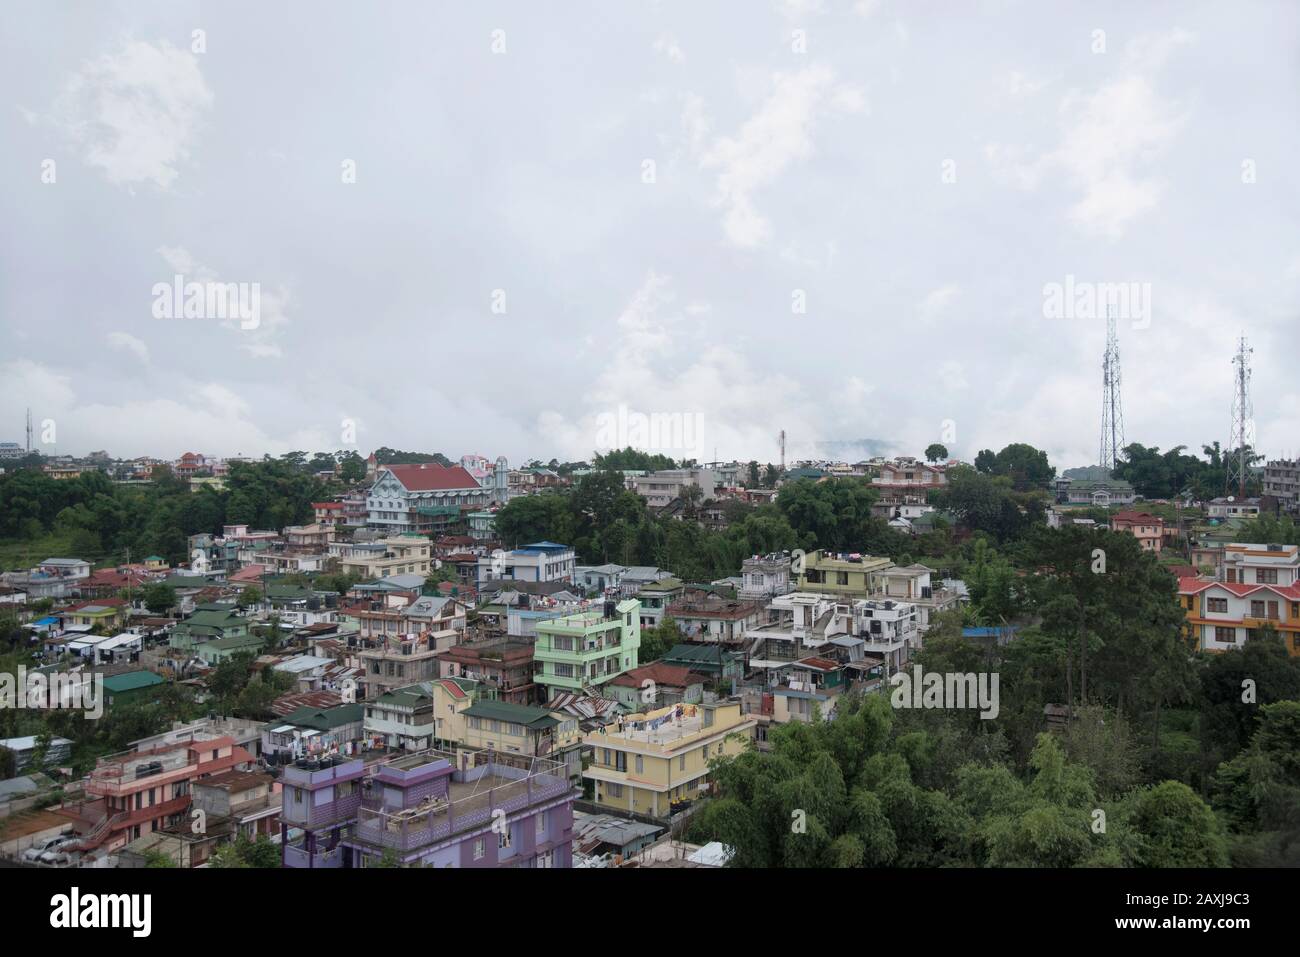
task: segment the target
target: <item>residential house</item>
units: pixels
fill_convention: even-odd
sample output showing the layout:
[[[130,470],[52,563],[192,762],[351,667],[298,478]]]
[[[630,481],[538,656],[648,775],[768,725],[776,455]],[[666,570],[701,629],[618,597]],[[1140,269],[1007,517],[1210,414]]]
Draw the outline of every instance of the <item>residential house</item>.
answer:
[[[668,606],[667,617],[671,617],[688,640],[698,642],[715,642],[733,646],[741,645],[748,629],[759,623],[763,616],[763,605],[757,601],[729,599],[707,591],[689,590]]]
[[[621,672],[637,667],[641,633],[639,602],[633,598],[619,602],[607,601],[604,608],[539,622],[536,627],[537,638],[534,650],[536,665],[535,681],[544,687],[546,697],[557,691],[591,691],[599,688]]]
[[[584,740],[594,756],[583,776],[593,782],[595,804],[655,817],[667,817],[675,806],[708,794],[709,760],[721,756],[734,756],[744,750],[746,738],[751,738],[756,721],[742,714],[740,701],[728,701],[717,703],[677,704],[647,712],[628,715],[618,723],[587,734]]]
[[[522,582],[572,582],[575,566],[575,552],[571,547],[551,542],[539,542],[517,548],[511,551],[498,550],[477,560],[478,572],[477,584],[481,586],[484,582],[507,579]]]
[[[1112,531],[1129,534],[1137,538],[1143,550],[1159,554],[1162,547],[1165,529],[1163,519],[1148,512],[1125,510],[1113,514],[1110,518],[1110,527]]]
[[[629,670],[617,676],[605,686],[607,691],[627,712],[638,712],[680,703],[694,704],[704,700],[703,688],[707,677],[682,666],[666,664],[660,661]]]

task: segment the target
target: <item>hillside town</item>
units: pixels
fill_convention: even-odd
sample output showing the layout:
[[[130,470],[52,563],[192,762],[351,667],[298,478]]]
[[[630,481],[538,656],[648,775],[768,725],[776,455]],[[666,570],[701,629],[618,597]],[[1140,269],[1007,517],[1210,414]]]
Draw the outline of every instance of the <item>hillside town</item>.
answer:
[[[10,460],[0,480],[0,526],[19,532],[0,580],[0,619],[11,705],[0,711],[0,854],[36,867],[496,867],[559,868],[798,866],[809,859],[763,860],[721,815],[747,775],[785,761],[801,726],[852,735],[915,669],[951,671],[962,658],[1014,664],[1027,649],[1064,635],[1057,606],[1076,602],[1098,621],[1091,691],[1073,685],[1068,636],[1054,676],[1038,669],[1032,694],[1010,693],[1018,712],[1004,745],[1088,761],[1073,739],[1123,683],[1120,632],[1209,675],[1228,656],[1277,649],[1283,685],[1300,673],[1300,541],[1297,537],[1297,462],[1267,462],[1242,480],[1246,496],[1199,494],[1199,478],[1160,498],[1134,464],[1054,473],[1043,453],[1022,444],[962,464],[936,444],[924,456],[783,464],[669,462],[628,448],[582,463],[510,465],[505,458],[377,453],[228,462],[189,452],[174,460]],[[180,523],[118,552],[104,503],[141,497]],[[1055,563],[1072,547],[1085,571],[1098,546],[1130,578],[1112,595]],[[822,843],[817,862],[866,863],[877,852],[861,836]],[[883,805],[878,828],[898,849],[874,863],[903,863],[907,823]],[[1201,835],[1186,853],[1226,864],[1229,826]],[[1188,717],[1205,707],[1191,689],[1153,699]],[[83,548],[20,562],[37,542],[62,540]],[[1114,623],[1144,602],[1162,603],[1151,622]],[[693,560],[675,561],[677,534],[692,534]],[[1196,786],[1202,756],[1189,752],[1181,777]],[[1140,735],[1142,691],[1127,702]],[[723,565],[701,566],[699,551],[719,551]],[[980,721],[942,733],[978,734]],[[269,515],[297,521],[262,528]]]

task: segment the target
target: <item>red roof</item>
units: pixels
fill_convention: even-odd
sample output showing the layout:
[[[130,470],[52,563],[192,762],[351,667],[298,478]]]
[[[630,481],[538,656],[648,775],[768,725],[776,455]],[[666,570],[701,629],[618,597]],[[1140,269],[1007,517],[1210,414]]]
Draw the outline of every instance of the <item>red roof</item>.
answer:
[[[1120,511],[1111,516],[1112,525],[1116,522],[1142,524],[1150,524],[1163,523],[1163,519],[1150,513],[1129,510],[1131,511]]]
[[[820,657],[812,656],[799,660],[796,665],[823,671],[833,671],[839,669],[840,666],[838,662]]]
[[[470,489],[479,489],[479,483],[461,466],[444,467],[436,463],[419,463],[421,464],[389,465],[385,467],[408,491],[418,491]]]
[[[632,669],[619,675],[611,680],[610,684],[626,687],[641,688],[644,681],[649,680],[660,686],[686,688],[691,682],[689,668],[656,662],[651,664]]]
[[[1289,600],[1295,601],[1300,600],[1300,583],[1286,586],[1232,582],[1226,582],[1196,578],[1179,578],[1179,594],[1193,595],[1215,586],[1223,588],[1238,597],[1244,597],[1259,591],[1269,591]]]

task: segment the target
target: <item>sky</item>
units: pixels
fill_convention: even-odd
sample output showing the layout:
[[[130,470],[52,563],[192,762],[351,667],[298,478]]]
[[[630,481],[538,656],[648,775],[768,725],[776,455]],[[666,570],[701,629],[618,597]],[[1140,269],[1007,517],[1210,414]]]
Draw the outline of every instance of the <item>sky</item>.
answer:
[[[1255,445],[1271,457],[1300,453],[1300,54],[1300,6],[1290,2],[1189,3],[896,2],[892,0],[738,0],[622,3],[60,2],[5,0],[0,50],[0,441],[22,441],[29,406],[43,453],[175,457],[188,450],[223,456],[379,447],[565,461],[628,442],[678,458],[776,461],[782,429],[789,459],[920,453],[937,440],[959,459],[1018,440],[1045,449],[1058,470],[1098,462],[1106,318],[1092,291],[1131,290],[1117,305],[1125,441],[1165,447],[1229,441],[1236,338],[1250,341]]]

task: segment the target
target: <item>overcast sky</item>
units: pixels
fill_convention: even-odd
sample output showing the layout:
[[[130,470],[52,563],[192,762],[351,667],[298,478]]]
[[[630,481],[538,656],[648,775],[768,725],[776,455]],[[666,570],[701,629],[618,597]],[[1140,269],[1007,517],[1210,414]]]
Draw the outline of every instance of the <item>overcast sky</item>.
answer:
[[[1149,283],[1150,307],[1119,321],[1126,440],[1164,447],[1229,439],[1234,341],[1243,332],[1254,346],[1252,390],[1259,447],[1271,456],[1300,451],[1300,5],[1281,3],[989,3],[985,4],[834,0],[603,3],[5,2],[0,32],[0,440],[23,441],[24,408],[55,426],[47,454],[258,454],[377,447],[567,460],[636,433],[639,413],[683,426],[648,437],[675,456],[775,460],[782,428],[791,460],[875,439],[869,450],[916,454],[940,438],[958,458],[1020,440],[1046,449],[1059,469],[1098,460],[1105,318],[1049,315],[1045,285]],[[257,325],[229,318],[158,318],[154,286],[184,281],[258,284]]]

